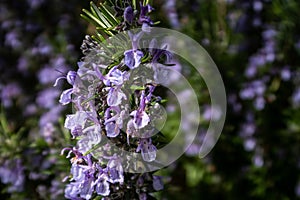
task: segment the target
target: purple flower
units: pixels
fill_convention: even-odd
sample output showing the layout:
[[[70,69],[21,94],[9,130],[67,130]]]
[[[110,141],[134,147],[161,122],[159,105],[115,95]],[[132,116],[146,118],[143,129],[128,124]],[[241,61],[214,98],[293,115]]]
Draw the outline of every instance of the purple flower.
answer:
[[[1,164],[0,169],[0,178],[2,183],[5,184],[10,184],[9,189],[8,187],[8,192],[20,192],[23,190],[25,177],[24,176],[24,168],[21,163],[21,160],[19,159],[16,159],[12,160],[7,160],[3,163]]]
[[[59,101],[62,105],[66,105],[70,103],[72,101],[72,97],[71,96],[73,93],[73,88],[69,89],[68,89],[64,91],[63,92],[60,97]]]
[[[65,197],[69,199],[91,199],[94,192],[96,191],[97,194],[104,196],[108,196],[110,192],[109,187],[109,183],[107,182],[108,178],[107,170],[100,167],[97,163],[93,162],[90,154],[86,156],[80,156],[81,158],[86,164],[78,164],[77,162],[73,162],[71,170],[72,177],[71,179],[72,183],[68,184],[65,190]]]
[[[140,64],[141,63],[141,59],[144,55],[142,51],[138,50],[128,50],[124,52],[125,57],[124,59],[124,63],[131,69],[137,68]]]
[[[65,198],[75,200],[80,200],[82,199],[77,196],[80,194],[80,184],[76,182],[75,183],[71,183],[66,186],[65,191]]]
[[[121,163],[121,162],[115,155],[114,157],[110,159],[107,165],[107,169],[109,173],[108,180],[109,182],[114,183],[122,183],[124,182],[123,169]]]
[[[162,180],[160,176],[153,176],[153,186],[154,190],[159,191],[163,189],[164,188]]]
[[[107,181],[108,178],[106,173],[102,172],[100,173],[102,174],[98,175],[98,178],[93,182],[93,186],[95,186],[96,193],[99,195],[106,196],[108,196],[110,193],[109,183]]]
[[[167,46],[166,44],[160,47],[159,47],[156,39],[154,39],[150,42],[149,46],[150,52],[152,56],[152,63],[154,63],[158,62],[160,58],[165,57],[165,63],[169,63],[172,59],[172,54],[171,52],[167,50]]]
[[[38,78],[40,83],[43,84],[47,84],[52,83],[57,79],[57,75],[52,68],[48,67],[46,67],[42,69],[38,72]]]
[[[150,17],[146,15],[148,15],[153,9],[154,11],[153,6],[152,8],[149,4],[145,6],[144,7],[141,3],[140,5],[141,9],[138,22],[142,25],[142,30],[146,32],[149,32],[149,29],[150,25],[153,25],[153,23]]]
[[[1,88],[0,87],[1,91],[1,99],[3,103],[4,107],[8,107],[12,106],[12,99],[15,98],[21,94],[21,89],[19,85],[15,83],[11,83]]]
[[[124,13],[124,18],[125,22],[129,22],[127,23],[132,24],[134,16],[134,14],[133,10],[131,6],[129,6],[125,8]]]
[[[132,49],[128,50],[124,52],[124,63],[131,69],[137,68],[140,64],[141,63],[141,59],[144,55],[142,51],[138,50],[138,43],[140,39],[143,34],[143,32],[142,32],[135,34],[134,34],[129,31],[128,34],[132,43]]]
[[[133,124],[136,129],[140,129],[146,126],[150,121],[150,119],[147,113],[145,112],[146,102],[150,97],[151,99],[151,95],[146,97],[145,96],[145,92],[143,91],[140,98],[140,104],[138,109],[133,111],[132,111],[130,115],[133,116]]]
[[[81,139],[77,142],[78,150],[79,152],[84,154],[85,153],[91,149],[92,149],[93,146],[99,143],[100,143],[102,137],[101,132],[101,128],[100,124],[96,124],[98,125],[93,125],[87,128],[86,128],[82,131],[84,134]]]
[[[56,105],[56,99],[59,95],[60,92],[57,90],[53,88],[48,88],[48,89],[41,91],[38,95],[37,100],[36,100],[38,105],[43,108],[50,108]]]
[[[133,124],[136,129],[140,129],[146,126],[150,121],[150,119],[148,115],[145,111],[139,109],[137,110],[132,111],[130,115],[133,116]]]
[[[67,79],[67,82],[71,85],[73,86],[75,83],[75,81],[77,76],[77,72],[73,71],[69,71],[66,76],[58,77],[55,82],[54,87],[57,85],[59,80],[63,79]]]
[[[49,109],[51,110],[43,114],[40,118],[39,123],[40,127],[44,127],[47,123],[56,123],[59,117],[62,110],[62,107],[60,106],[56,106],[56,107]]]
[[[71,102],[72,100],[71,96],[74,92],[75,82],[77,76],[77,72],[73,71],[69,71],[66,76],[60,77],[56,79],[54,86],[57,86],[59,80],[62,79],[67,79],[68,83],[74,87],[69,89],[68,89],[64,91],[63,92],[60,97],[60,98],[59,102],[63,105],[65,105]]]
[[[67,117],[65,121],[64,126],[65,128],[70,129],[73,136],[74,137],[76,137],[82,134],[82,130],[83,130],[85,124],[88,117],[88,115],[83,111],[77,111],[76,113],[71,115],[67,115]]]
[[[123,92],[120,87],[112,87],[108,89],[110,90],[109,91],[107,97],[107,104],[110,106],[116,106],[120,105],[120,104],[122,101],[122,99],[127,99],[126,95]]]
[[[147,162],[151,162],[155,160],[156,158],[156,153],[157,149],[152,143],[152,142],[151,138],[148,139],[144,138],[140,138],[139,144],[136,150],[136,152],[142,151],[141,152],[143,160]]]
[[[114,84],[116,86],[122,86],[126,80],[127,81],[129,79],[129,75],[130,75],[127,71],[123,72],[118,69],[117,70],[117,66],[113,68],[109,71],[109,73],[104,77],[102,76],[103,81],[105,85],[110,86],[112,84]]]
[[[105,126],[106,132],[108,137],[115,137],[119,135],[120,131],[120,130],[123,126],[123,120],[124,120],[126,116],[125,112],[127,111],[123,110],[121,111],[119,107],[115,106],[117,107],[111,107],[106,110],[105,115]],[[114,116],[111,116],[111,111],[115,112],[114,113]]]

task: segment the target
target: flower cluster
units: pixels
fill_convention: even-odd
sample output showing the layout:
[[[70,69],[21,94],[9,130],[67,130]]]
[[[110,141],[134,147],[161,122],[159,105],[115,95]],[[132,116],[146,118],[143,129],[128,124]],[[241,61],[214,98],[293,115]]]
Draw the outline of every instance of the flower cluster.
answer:
[[[64,127],[70,130],[73,138],[78,140],[76,146],[70,150],[68,157],[73,153],[70,182],[65,189],[65,197],[71,199],[83,198],[90,199],[99,196],[110,198],[132,198],[147,199],[149,193],[161,190],[163,186],[160,178],[147,171],[147,163],[155,162],[157,147],[152,137],[157,133],[154,122],[156,118],[155,110],[159,108],[163,98],[155,94],[155,89],[159,87],[158,72],[159,64],[171,61],[171,54],[164,48],[158,50],[156,39],[151,40],[148,49],[139,49],[139,44],[143,34],[151,32],[150,27],[153,23],[147,14],[153,10],[151,6],[140,4],[139,15],[135,15],[130,5],[123,9],[123,21],[115,30],[121,30],[119,26],[133,24],[143,26],[139,31],[130,30],[125,33],[119,33],[128,40],[115,42],[114,38],[106,40],[105,45],[98,43],[87,35],[81,47],[85,56],[78,64],[78,71],[69,71],[66,76],[58,78],[55,84],[61,79],[65,79],[72,87],[62,92],[59,102],[64,105],[72,103],[76,113],[67,115]],[[123,53],[117,58],[113,58],[118,45],[126,47],[122,49]],[[136,155],[140,152],[142,160],[130,155]],[[130,172],[140,172],[144,169],[143,173],[133,174]]]

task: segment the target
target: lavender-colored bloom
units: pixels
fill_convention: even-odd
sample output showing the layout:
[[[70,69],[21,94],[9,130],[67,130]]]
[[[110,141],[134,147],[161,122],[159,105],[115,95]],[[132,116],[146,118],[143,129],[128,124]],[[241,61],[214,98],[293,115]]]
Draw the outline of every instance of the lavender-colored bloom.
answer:
[[[93,163],[92,159],[90,154],[86,156],[80,156],[85,161],[87,165],[83,164],[78,164],[77,162],[73,162],[71,170],[71,173],[73,176],[71,180],[72,182],[68,184],[65,190],[65,197],[71,199],[79,199],[83,198],[86,199],[90,199],[95,191],[100,195],[105,196],[109,195],[110,191],[109,190],[109,185],[107,182],[108,177],[106,171],[101,168],[97,163]]]
[[[71,183],[67,185],[64,192],[65,192],[65,198],[75,200],[80,200],[82,199],[78,197],[78,196],[80,192],[80,187],[79,183]]]
[[[247,99],[253,99],[255,95],[254,90],[253,92],[253,88],[246,88],[242,90],[241,90],[239,95],[240,95],[241,98],[246,100]]]
[[[150,52],[153,58],[152,59],[152,63],[154,63],[158,62],[160,58],[165,57],[165,63],[169,63],[172,59],[173,54],[169,51],[167,50],[168,46],[165,44],[160,47],[158,44],[156,39],[154,39],[150,42],[149,46]]]
[[[107,165],[107,169],[109,173],[108,174],[108,181],[112,183],[121,183],[121,185],[124,181],[123,168],[120,161],[117,157],[116,154],[114,157],[110,159]]]
[[[88,117],[87,113],[83,111],[77,111],[76,113],[71,115],[67,115],[67,117],[64,124],[64,127],[71,130],[71,132],[73,135],[75,137],[79,135],[78,133],[78,129],[81,130],[83,130],[85,124]]]
[[[222,113],[220,109],[216,106],[212,107],[210,106],[206,106],[204,109],[204,111],[203,116],[206,121],[210,121],[210,120],[214,121],[218,121],[222,115]]]
[[[257,0],[253,2],[253,7],[254,11],[259,12],[263,9],[263,3],[260,1]]]
[[[49,144],[53,142],[53,136],[55,131],[55,127],[54,127],[53,123],[47,123],[46,125],[42,127],[41,134],[47,143],[49,143]]]
[[[165,1],[165,3],[164,8],[167,14],[166,16],[168,17],[168,21],[170,22],[172,28],[177,29],[179,29],[181,25],[178,18],[178,13],[176,11],[176,0],[167,0],[169,1]]]
[[[107,136],[110,137],[117,137],[119,135],[120,131],[120,130],[117,125],[113,122],[109,122],[105,124],[105,128]]]
[[[146,103],[147,100],[150,99],[153,91],[148,94],[150,95],[146,97],[145,94],[145,92],[143,91],[140,98],[140,104],[138,109],[131,112],[130,115],[134,118],[132,119],[135,129],[140,129],[146,126],[150,121],[150,119],[148,115],[145,111]]]
[[[281,71],[280,73],[281,77],[281,79],[285,81],[289,81],[290,80],[292,75],[291,76],[291,72],[289,68],[288,67],[284,67]]]
[[[256,140],[253,138],[249,138],[245,140],[244,143],[244,148],[246,151],[250,151],[254,150],[254,149],[256,145]]]
[[[59,80],[63,79],[67,79],[67,82],[71,85],[73,86],[75,83],[76,78],[77,76],[77,72],[73,71],[69,71],[66,76],[58,77],[55,82],[54,85],[54,87],[57,86]]]
[[[142,30],[146,32],[149,32],[149,29],[150,25],[153,25],[153,23],[150,17],[146,15],[148,15],[153,9],[154,11],[153,6],[152,8],[149,4],[145,6],[144,7],[141,3],[140,5],[141,9],[138,22],[142,25]]]
[[[120,104],[122,101],[122,99],[127,99],[126,95],[123,92],[120,87],[111,87],[109,90],[107,97],[107,104],[110,106],[116,106],[120,105]]]
[[[140,64],[141,63],[141,59],[144,55],[142,51],[138,50],[128,50],[124,52],[125,57],[124,59],[124,63],[131,69],[137,68]]]
[[[95,185],[95,190],[98,195],[107,196],[110,194],[109,182],[108,184],[107,179],[107,175],[105,174],[101,174],[93,183],[94,187]]]
[[[254,134],[256,130],[256,126],[254,122],[249,121],[247,122],[246,123],[242,125],[240,132],[240,136],[244,138],[246,138],[253,135]]]
[[[153,186],[154,190],[158,191],[163,190],[164,187],[163,184],[162,180],[160,176],[153,176]]]
[[[88,174],[87,176],[86,174],[85,180],[81,186],[80,186],[82,189],[80,193],[80,197],[87,200],[91,199],[92,195],[94,191],[94,187],[92,186],[93,180],[93,175]]]
[[[81,139],[77,142],[78,150],[79,152],[83,154],[90,150],[93,146],[99,143],[100,143],[102,137],[101,132],[101,127],[98,123],[97,125],[94,125],[87,128],[82,131],[85,135],[83,135]],[[73,135],[75,135],[74,133]]]
[[[145,193],[140,193],[139,196],[139,200],[147,200],[147,194]]]
[[[255,154],[252,159],[253,164],[257,167],[262,167],[264,165],[264,161],[262,156],[260,152],[255,152]]]
[[[127,117],[126,114],[126,110],[122,110],[122,112],[119,107],[115,106],[117,107],[111,107],[106,110],[105,115],[105,123],[104,121],[107,136],[110,137],[115,137],[119,135],[120,131],[120,130],[123,126],[123,119],[124,121]],[[112,117],[111,114],[111,110],[114,114]]]
[[[129,31],[128,34],[132,43],[132,49],[128,50],[124,52],[124,63],[131,69],[137,68],[140,64],[141,63],[141,59],[144,55],[142,51],[138,50],[138,43],[140,39],[140,38],[143,34],[142,32],[135,34],[134,34]]]
[[[101,73],[100,78],[103,79],[104,84],[108,86],[110,86],[112,84],[116,86],[122,86],[126,80],[127,81],[129,79],[130,73],[125,71],[123,72],[118,69],[116,68],[118,67],[115,67],[111,69],[108,74],[104,77],[103,76]],[[99,71],[98,73],[100,73]]]
[[[12,160],[6,160],[0,167],[0,178],[2,183],[5,184],[11,184],[8,189],[8,192],[20,192],[23,190],[25,178],[24,175],[24,167],[23,167],[20,159],[16,159]]]
[[[29,5],[31,9],[36,9],[40,7],[45,1],[46,0],[27,0],[27,2]]]
[[[20,39],[21,37],[19,33],[20,32],[18,32],[14,30],[6,34],[5,39],[5,45],[13,48],[14,49],[18,49],[22,47],[22,43]]]
[[[40,118],[39,123],[40,127],[44,127],[47,123],[55,123],[57,122],[59,117],[62,110],[62,107],[61,106],[57,106],[52,108],[50,108],[52,109],[42,115]]]
[[[71,94],[72,95],[74,91],[73,92],[73,88],[69,89],[68,89],[64,91],[63,92],[60,97],[59,101],[62,105],[66,105],[70,103],[72,100]]]
[[[8,107],[12,106],[12,99],[17,97],[17,96],[21,94],[21,89],[19,85],[15,83],[11,83],[1,88],[0,87],[1,91],[1,99],[4,106],[4,107]]]
[[[57,79],[57,75],[54,70],[55,69],[48,67],[46,67],[42,69],[38,72],[38,78],[40,83],[43,84],[48,84],[52,83],[53,85],[53,82]]]
[[[124,13],[124,20],[130,24],[132,24],[134,16],[134,14],[133,10],[131,6],[129,6],[125,8]]]
[[[38,95],[37,100],[36,100],[38,105],[43,108],[50,108],[56,105],[56,99],[59,95],[60,92],[57,90],[53,88],[48,88],[48,89],[41,91]]]
[[[262,97],[257,97],[254,102],[254,105],[257,110],[261,110],[264,109],[265,105],[265,99]]]
[[[147,162],[151,162],[155,160],[156,156],[156,153],[157,149],[152,143],[152,142],[151,138],[148,139],[144,138],[140,138],[140,141],[138,146],[136,150],[136,152],[140,152],[141,151],[142,156],[143,160]]]
[[[26,72],[28,69],[29,65],[28,58],[25,56],[21,56],[18,61],[17,67],[19,71],[24,72]]]
[[[132,119],[135,129],[140,129],[146,126],[150,121],[150,119],[148,115],[145,111],[141,110],[135,110],[131,112],[130,115],[133,116],[133,121]]]

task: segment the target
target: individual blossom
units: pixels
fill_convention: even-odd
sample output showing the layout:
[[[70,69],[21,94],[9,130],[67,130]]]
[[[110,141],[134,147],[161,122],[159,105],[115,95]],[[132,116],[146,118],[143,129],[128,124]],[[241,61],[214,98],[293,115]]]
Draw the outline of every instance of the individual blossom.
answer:
[[[124,52],[124,62],[130,69],[134,69],[138,67],[141,63],[141,60],[144,55],[144,54],[142,51],[137,49],[138,48],[138,44],[139,40],[143,33],[141,32],[137,34],[134,34],[129,31],[128,32],[129,36],[132,43],[132,49],[128,50]]]
[[[154,10],[155,9],[148,4],[145,6],[144,7],[141,3],[140,6],[141,8],[139,17],[138,21],[140,25],[141,23],[142,27],[142,30],[146,32],[150,32],[149,28],[154,24],[150,17],[148,15],[150,12]]]
[[[69,89],[68,89],[64,91],[63,92],[60,97],[60,98],[59,102],[63,105],[69,104],[72,100],[71,96],[74,92],[75,88],[75,82],[77,75],[77,73],[73,71],[69,71],[67,75],[62,77],[57,78],[54,85],[55,86],[57,85],[59,80],[62,79],[67,79],[68,83],[74,87]]]
[[[23,162],[19,159],[13,159],[11,160],[7,160],[4,162],[2,164],[0,168],[0,178],[2,183],[6,184],[10,184],[9,188],[8,189],[9,192],[18,192],[22,191],[24,187],[25,177],[24,172],[24,168],[21,162]]]
[[[82,111],[77,111],[76,113],[71,115],[67,115],[67,117],[65,121],[64,127],[70,130],[73,136],[74,137],[79,136],[83,134],[83,129],[87,120],[88,116],[86,112]]]
[[[156,156],[157,149],[152,143],[152,142],[151,138],[147,139],[148,138],[140,138],[138,148],[137,146],[136,152],[140,152],[141,150],[142,157],[144,161],[151,162],[155,160]]]
[[[132,111],[130,115],[133,117],[132,121],[135,128],[136,129],[140,129],[146,126],[150,121],[150,119],[148,115],[145,111],[146,106],[146,102],[147,98],[146,99],[145,93],[143,90],[140,99],[140,104],[137,110]]]

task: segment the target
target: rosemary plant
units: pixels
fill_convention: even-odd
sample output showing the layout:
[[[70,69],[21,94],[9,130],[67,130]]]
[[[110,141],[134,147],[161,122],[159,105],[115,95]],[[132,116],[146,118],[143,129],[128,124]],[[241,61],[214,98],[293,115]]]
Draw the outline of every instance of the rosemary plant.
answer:
[[[161,177],[154,175],[155,171],[151,170],[151,165],[159,164],[155,162],[157,149],[162,145],[164,136],[155,127],[154,121],[157,117],[159,108],[165,100],[158,96],[155,88],[159,87],[156,80],[157,74],[155,63],[169,65],[172,55],[165,49],[156,48],[157,44],[155,39],[150,41],[149,48],[139,49],[140,40],[143,34],[149,34],[156,23],[152,21],[149,15],[154,9],[149,5],[148,1],[138,2],[134,1],[110,1],[97,5],[91,2],[89,10],[83,9],[82,17],[96,26],[95,35],[89,36],[87,35],[81,47],[84,56],[78,64],[78,71],[68,71],[66,76],[58,78],[55,84],[61,79],[66,79],[72,87],[64,91],[61,95],[59,102],[65,105],[70,103],[74,105],[75,114],[67,115],[64,126],[69,129],[73,137],[77,142],[76,146],[69,148],[64,148],[62,152],[69,151],[67,158],[71,157],[71,175],[65,179],[70,181],[65,190],[65,197],[69,199],[155,199],[151,194],[164,189]],[[142,160],[137,159],[140,154]]]

